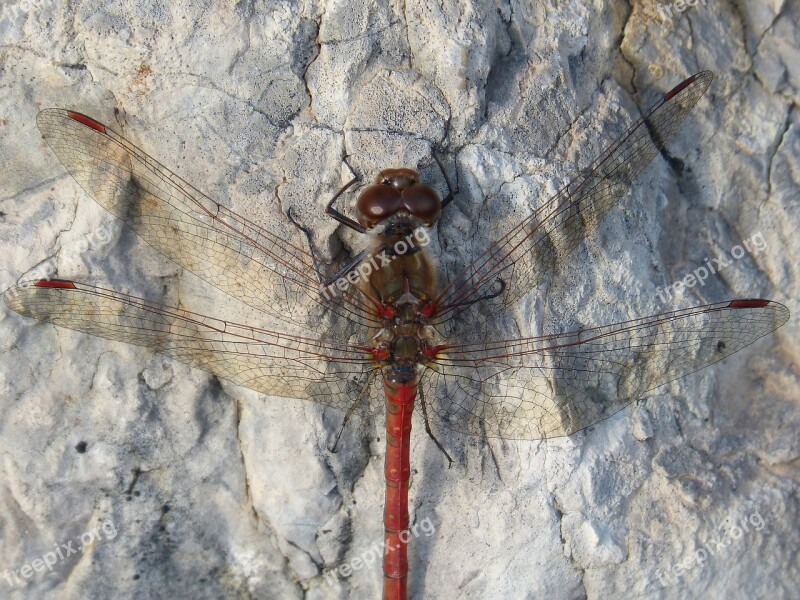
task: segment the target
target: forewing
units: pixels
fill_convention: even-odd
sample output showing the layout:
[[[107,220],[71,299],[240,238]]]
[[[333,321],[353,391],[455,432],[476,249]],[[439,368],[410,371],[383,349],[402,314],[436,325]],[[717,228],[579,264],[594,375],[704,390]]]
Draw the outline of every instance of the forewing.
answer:
[[[135,297],[100,288],[62,280],[51,280],[19,285],[4,293],[4,301],[13,311],[45,322],[109,339],[150,348],[186,364],[212,373],[236,384],[270,395],[306,399],[344,410],[351,406],[368,382],[373,366],[363,350],[341,343],[334,343],[246,326],[148,302]]]
[[[502,236],[472,262],[443,289],[439,296],[437,317],[439,322],[447,321],[466,307],[479,301],[491,314],[505,309],[533,288],[544,274],[561,262],[604,218],[621,197],[629,190],[634,179],[660,151],[709,86],[713,77],[711,71],[704,71],[689,78],[672,90],[644,117],[635,123],[594,163],[531,215]]]
[[[311,255],[304,248],[304,238],[287,220],[277,219],[266,226],[257,225],[208,198],[137,147],[104,125],[82,114],[61,109],[45,109],[37,117],[37,124],[42,134],[69,173],[100,205],[125,222],[144,240],[175,262],[216,287],[251,306],[266,312],[278,320],[288,319],[306,328],[315,324],[310,311],[330,311],[360,326],[373,322],[356,289],[352,288],[325,302],[320,295],[320,286]]]
[[[722,360],[784,324],[789,318],[788,308],[778,303],[764,300],[734,300],[566,334],[452,346],[431,363],[422,380],[423,396],[429,400],[431,417],[445,427],[470,434],[513,439],[538,439],[570,435],[614,414],[652,389]]]

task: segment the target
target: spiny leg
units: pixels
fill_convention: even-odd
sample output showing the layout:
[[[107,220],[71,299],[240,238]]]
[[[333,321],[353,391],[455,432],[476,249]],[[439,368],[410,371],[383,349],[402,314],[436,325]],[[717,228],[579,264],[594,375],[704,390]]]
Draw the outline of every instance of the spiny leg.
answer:
[[[430,438],[431,438],[439,449],[446,457],[449,462],[448,467],[450,469],[454,461],[438,440],[433,434],[430,427],[424,394],[421,385],[419,388],[419,393],[421,404],[425,429]]]
[[[352,403],[345,416],[341,426],[336,436],[333,445],[328,449],[332,453],[336,453],[338,443],[348,421],[357,407],[366,395],[366,393],[375,376],[375,370],[370,371],[369,375],[359,394],[358,398]]]
[[[498,277],[495,283],[499,284],[499,289],[495,290],[491,289],[481,296],[471,300],[461,302],[451,305],[452,307],[467,306],[495,298],[502,294],[506,287],[505,281]]]
[[[291,207],[287,211],[287,216],[293,225],[301,231],[306,236],[314,267],[320,281],[325,287],[329,286],[339,279],[345,276],[371,254],[367,250],[363,250],[349,261],[331,277],[324,277],[320,262],[317,258],[314,250],[312,234],[308,228],[296,221],[292,214]]]
[[[360,176],[354,172],[347,161],[347,155],[343,160],[354,177],[343,186],[333,197],[326,206],[325,212],[331,217],[350,228],[362,233],[366,233],[366,227],[343,214],[332,206],[340,196],[355,183],[360,180]]]
[[[286,214],[292,224],[302,232],[306,236],[315,271],[320,281],[324,285],[326,285],[326,279],[323,275],[323,271],[314,249],[312,235],[309,229],[296,221],[292,214],[292,209],[290,206],[287,210]]]
[[[312,234],[309,229],[302,225],[294,218],[290,207],[287,211],[287,216],[292,224],[305,234],[307,240],[314,268],[320,282],[323,293],[327,299],[330,299],[328,292],[337,281],[344,278],[361,263],[373,256],[368,249],[363,250],[349,261],[333,275],[329,277],[324,276],[320,261],[317,258],[314,250]],[[353,288],[368,300],[374,304],[377,300],[364,292],[358,285]]]
[[[448,188],[448,195],[442,200],[441,204],[442,210],[446,206],[453,200],[454,196],[458,191],[458,188],[454,189],[453,185],[435,149],[432,149],[432,156],[442,173]]]

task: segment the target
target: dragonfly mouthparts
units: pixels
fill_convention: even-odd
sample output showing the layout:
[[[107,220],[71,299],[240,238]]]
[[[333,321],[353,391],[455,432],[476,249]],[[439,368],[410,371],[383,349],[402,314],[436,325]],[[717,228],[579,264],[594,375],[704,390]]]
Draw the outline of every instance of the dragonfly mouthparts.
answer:
[[[405,236],[411,234],[417,229],[423,226],[418,218],[415,217],[406,211],[402,210],[384,220],[385,225],[380,234],[390,236]]]

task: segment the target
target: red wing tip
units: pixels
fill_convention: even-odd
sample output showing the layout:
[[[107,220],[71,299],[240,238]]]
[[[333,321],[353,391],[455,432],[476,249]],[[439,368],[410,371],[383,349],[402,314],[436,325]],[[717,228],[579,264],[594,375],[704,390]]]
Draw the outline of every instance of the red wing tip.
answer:
[[[49,280],[40,280],[35,282],[34,285],[35,287],[48,288],[75,289],[75,286],[73,282],[66,280],[51,279]]]
[[[697,80],[705,77],[709,77],[709,83],[713,75],[710,71],[702,71],[691,76],[683,81],[671,90],[665,94],[664,99],[665,102],[669,100],[675,96]]]
[[[695,81],[698,75],[693,75],[685,80],[679,84],[674,88],[665,94],[664,101],[667,101],[679,93]]]
[[[768,300],[756,299],[743,299],[741,300],[734,300],[729,303],[728,308],[740,309],[745,308],[760,308],[768,306],[772,302]]]
[[[67,113],[68,117],[76,121],[101,133],[105,133],[106,129],[104,125],[87,116],[77,112],[69,111]]]

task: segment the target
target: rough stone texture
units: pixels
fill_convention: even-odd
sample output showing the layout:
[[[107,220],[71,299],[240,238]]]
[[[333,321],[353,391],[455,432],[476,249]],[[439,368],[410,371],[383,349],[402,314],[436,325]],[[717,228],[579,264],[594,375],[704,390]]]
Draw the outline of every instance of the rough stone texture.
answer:
[[[597,231],[514,314],[521,323],[536,322],[546,331],[600,324],[733,297],[771,297],[798,313],[800,139],[800,9],[795,1],[704,0],[669,17],[655,0],[624,2],[334,2],[196,2],[189,8],[140,2],[5,2],[0,8],[0,201],[1,289],[50,260],[60,276],[103,283],[127,293],[156,293],[167,303],[228,317],[223,297],[152,250],[101,210],[66,174],[35,128],[35,113],[48,105],[74,108],[106,122],[215,199],[255,220],[268,218],[277,204],[295,207],[328,254],[343,244],[354,251],[364,242],[320,215],[325,200],[344,180],[343,155],[366,174],[388,166],[429,164],[431,143],[445,146],[445,163],[456,169],[461,192],[438,229],[443,261],[463,257],[476,230],[519,217],[546,199],[663,93],[692,72],[712,68],[717,79],[680,133]],[[325,450],[342,417],[306,402],[260,396],[144,350],[36,323],[0,309],[0,469],[0,596],[10,598],[377,598],[381,574],[377,562],[331,584],[322,570],[363,557],[382,537],[382,422],[348,427],[336,455]],[[412,515],[436,528],[412,541],[410,588],[413,598],[793,598],[799,586],[798,328],[794,317],[783,329],[717,366],[667,386],[588,432],[547,443],[473,439],[442,431],[439,438],[458,460],[452,470],[416,422],[412,450]],[[662,304],[655,291],[760,232],[768,249],[735,262],[717,277]],[[11,587],[5,576],[99,525],[98,543]]]

